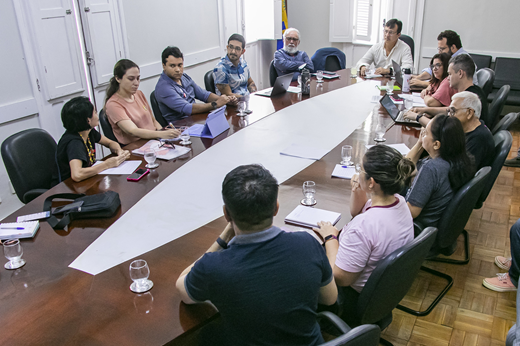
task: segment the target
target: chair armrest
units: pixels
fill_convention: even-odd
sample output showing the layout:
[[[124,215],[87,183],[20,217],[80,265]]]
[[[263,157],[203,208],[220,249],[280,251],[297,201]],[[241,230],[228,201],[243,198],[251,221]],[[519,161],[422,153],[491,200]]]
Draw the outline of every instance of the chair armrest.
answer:
[[[343,334],[347,333],[353,328],[351,328],[339,317],[333,313],[328,311],[318,312],[317,319],[319,324],[322,325],[322,321],[326,321],[334,327]]]
[[[24,203],[28,203],[39,196],[49,190],[47,189],[33,189],[28,191],[24,194],[23,199]]]

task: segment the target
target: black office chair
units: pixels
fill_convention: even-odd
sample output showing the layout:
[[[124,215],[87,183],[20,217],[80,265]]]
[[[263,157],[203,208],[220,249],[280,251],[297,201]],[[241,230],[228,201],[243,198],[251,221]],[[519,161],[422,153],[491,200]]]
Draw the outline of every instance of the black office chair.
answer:
[[[159,104],[155,96],[155,91],[152,91],[150,95],[150,101],[154,116],[161,126],[166,127],[168,124],[166,120],[162,115],[162,113],[160,109]]]
[[[491,68],[492,56],[488,55],[474,54],[472,53],[468,55],[470,55],[474,62],[477,66],[477,70],[479,70],[483,68]]]
[[[214,81],[213,70],[211,70],[207,72],[204,77],[204,81],[206,90],[212,92],[212,93],[216,93],[216,90]]]
[[[493,87],[493,85],[495,78],[495,72],[489,68],[482,68],[476,72],[477,74],[478,85],[480,86],[484,93],[486,100]]]
[[[330,55],[326,57],[325,66],[325,70],[328,71],[334,72],[339,70],[341,69],[341,65],[339,60],[338,57]]]
[[[34,199],[46,191],[51,188],[52,179],[53,175],[58,176],[57,172],[56,151],[57,145],[55,141],[49,133],[42,129],[34,128],[36,129],[28,129],[17,133],[5,139],[1,146],[1,153],[9,178],[18,197],[21,202],[27,203]]]
[[[515,121],[518,117],[520,113],[515,113],[511,112],[504,116],[495,126],[491,132],[494,135],[500,131],[504,130],[508,130],[509,128]]]
[[[498,132],[494,136],[495,147],[494,154],[494,159],[491,165],[491,171],[489,176],[485,184],[482,192],[476,204],[475,209],[480,209],[487,198],[501,170],[511,148],[512,144],[512,134],[508,131],[503,130]]]
[[[392,311],[404,297],[410,288],[429,250],[433,245],[438,230],[432,227],[428,227],[411,242],[393,252],[379,262],[371,274],[360,294],[357,302],[356,311],[343,311],[342,316],[344,320],[346,318],[354,324],[348,326],[352,327],[364,324],[377,324],[382,331],[392,322]],[[392,345],[387,341],[380,338],[380,342],[387,345]]]
[[[467,264],[469,261],[469,244],[468,233],[464,228],[483,190],[485,184],[490,175],[491,167],[483,167],[477,172],[473,178],[456,192],[445,210],[443,215],[438,224],[438,233],[434,243],[427,255],[427,259],[434,261],[456,264]],[[424,316],[430,313],[437,304],[449,290],[453,284],[453,279],[448,275],[426,267],[421,267],[421,269],[436,276],[444,279],[448,282],[446,286],[427,309],[423,311],[417,311],[401,305],[398,306],[399,309],[416,316]],[[436,257],[440,254],[450,256],[456,249],[454,246],[461,232],[464,236],[465,260],[459,260]],[[421,225],[416,224],[416,228],[421,229]]]
[[[407,35],[401,34],[402,35],[398,38],[407,44],[410,48],[411,50],[412,58],[415,62],[414,55],[414,41],[411,37]]]
[[[510,85],[503,85],[499,90],[494,97],[492,102],[489,106],[488,114],[488,118],[489,124],[487,124],[491,130],[496,121],[499,117],[502,111],[510,91]]]
[[[520,58],[505,58],[497,57],[495,60],[494,72],[495,70],[495,79],[492,91],[488,98],[488,101],[492,101],[499,89],[504,85],[510,85],[510,92],[506,101],[507,106],[508,105],[520,106]]]
[[[274,66],[274,60],[272,60],[269,67],[269,75],[270,83],[271,87],[273,87],[278,76],[278,74]]]
[[[117,140],[113,132],[113,130],[111,124],[110,124],[104,108],[99,112],[99,120],[104,136],[113,141],[117,142]]]
[[[379,346],[380,328],[376,325],[370,324],[362,325],[352,329],[347,325],[340,318],[334,314],[329,312],[320,312],[318,315],[318,321],[322,327],[324,321],[325,321],[334,326],[342,335],[328,342],[321,344],[321,346]]]

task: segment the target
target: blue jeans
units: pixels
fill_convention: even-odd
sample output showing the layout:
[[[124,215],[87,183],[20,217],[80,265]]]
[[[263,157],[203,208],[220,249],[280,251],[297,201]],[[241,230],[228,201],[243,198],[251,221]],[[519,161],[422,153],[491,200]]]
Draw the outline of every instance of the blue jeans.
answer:
[[[518,281],[520,273],[520,219],[510,228],[510,236],[511,258],[512,256],[511,266],[509,270],[509,275],[512,282],[518,288]]]

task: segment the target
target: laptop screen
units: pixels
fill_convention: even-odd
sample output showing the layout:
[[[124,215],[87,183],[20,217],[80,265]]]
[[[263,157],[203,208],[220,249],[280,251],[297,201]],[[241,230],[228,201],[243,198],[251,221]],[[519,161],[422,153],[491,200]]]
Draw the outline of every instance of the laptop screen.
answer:
[[[380,99],[380,104],[384,107],[393,120],[395,121],[399,113],[399,111],[397,107],[390,98],[388,94],[385,94],[381,100]]]

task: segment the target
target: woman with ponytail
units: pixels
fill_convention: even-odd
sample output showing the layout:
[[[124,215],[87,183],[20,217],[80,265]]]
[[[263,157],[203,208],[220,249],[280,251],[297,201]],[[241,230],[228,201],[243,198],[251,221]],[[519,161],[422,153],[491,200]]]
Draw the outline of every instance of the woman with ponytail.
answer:
[[[123,145],[136,141],[141,138],[146,139],[153,139],[158,138],[171,139],[179,136],[180,132],[174,129],[166,129],[162,132],[162,126],[157,122],[152,113],[147,100],[143,93],[138,89],[140,82],[140,71],[138,65],[127,59],[122,59],[117,62],[114,68],[114,75],[111,79],[106,93],[105,110],[115,136],[119,142]]]
[[[327,256],[331,265],[336,283],[341,289],[339,302],[343,307],[342,318],[348,323],[349,317],[353,316],[358,297],[370,275],[380,260],[384,258],[397,249],[412,241],[414,237],[413,222],[409,209],[404,198],[398,194],[409,184],[411,176],[415,169],[414,163],[400,154],[396,149],[383,145],[377,145],[370,148],[363,157],[360,175],[354,175],[351,180],[352,190],[350,204],[350,211],[353,218],[343,229],[338,240],[339,231],[329,222],[322,222],[318,223],[319,228],[313,228],[323,237]]]
[[[417,143],[407,155],[413,162],[417,163],[418,172],[412,186],[406,195],[406,199],[414,220],[423,227],[436,226],[453,195],[458,189],[472,178],[475,172],[474,164],[466,152],[465,137],[462,125],[457,118],[444,115],[436,115],[428,124],[421,134]],[[427,151],[429,156],[419,161],[423,149]]]

